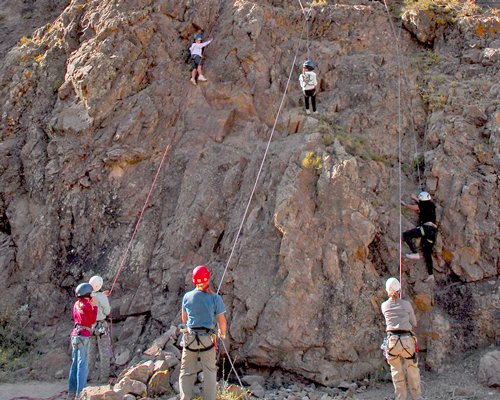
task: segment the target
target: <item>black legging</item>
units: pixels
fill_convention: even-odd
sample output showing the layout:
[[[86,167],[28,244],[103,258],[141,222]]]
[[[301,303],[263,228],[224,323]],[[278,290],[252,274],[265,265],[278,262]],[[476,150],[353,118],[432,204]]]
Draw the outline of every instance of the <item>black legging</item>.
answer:
[[[437,234],[437,228],[429,225],[422,225],[404,232],[403,234],[403,238],[408,245],[412,253],[417,253],[417,250],[413,241],[414,238],[421,238],[421,244],[424,257],[427,269],[429,275],[433,274],[433,267],[432,252],[434,244],[436,240]],[[423,236],[421,228],[423,228],[424,234]]]
[[[310,89],[312,90],[306,90],[304,91],[305,105],[306,110],[309,110],[309,97],[311,98],[312,108],[314,113],[316,110],[316,96],[315,89]]]

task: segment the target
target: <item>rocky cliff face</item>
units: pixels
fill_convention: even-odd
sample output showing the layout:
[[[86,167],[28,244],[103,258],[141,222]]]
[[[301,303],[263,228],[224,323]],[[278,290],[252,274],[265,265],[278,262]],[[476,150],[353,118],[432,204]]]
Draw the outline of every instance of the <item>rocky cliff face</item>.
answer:
[[[218,285],[248,201],[286,82],[296,46],[300,44],[300,61],[307,56],[307,40],[299,41],[304,20],[297,3],[268,1],[72,0],[59,17],[10,50],[0,65],[1,116],[0,171],[0,275],[4,288],[0,309],[26,322],[26,334],[36,333],[41,354],[32,371],[40,375],[45,362],[65,364],[64,345],[71,323],[70,309],[74,285],[97,273],[111,284],[167,144],[171,146],[157,185],[112,296],[116,352],[124,362],[172,324],[178,323],[181,295],[190,288],[189,274],[194,265],[206,263]],[[388,276],[398,274],[399,228],[398,129],[398,59],[389,19],[382,3],[351,1],[312,9],[309,54],[318,64],[320,113],[312,118],[303,115],[297,63],[290,91],[222,289],[230,323],[231,351],[238,361],[254,366],[287,370],[326,385],[367,375],[383,364],[378,348],[384,331],[378,304],[384,299],[383,283]],[[419,191],[419,178],[437,201],[440,229],[435,257],[437,285],[424,284],[424,262],[403,263],[405,291],[417,308],[422,349],[427,349],[427,363],[436,369],[449,351],[498,342],[499,205],[499,25],[495,15],[442,26],[420,23],[418,18],[405,18],[406,31],[395,20],[405,72],[402,88],[402,191],[405,198]],[[200,30],[215,39],[205,53],[206,84],[191,86],[185,52],[193,34]],[[413,215],[403,214],[403,230],[415,223]],[[417,42],[431,36],[432,50]]]

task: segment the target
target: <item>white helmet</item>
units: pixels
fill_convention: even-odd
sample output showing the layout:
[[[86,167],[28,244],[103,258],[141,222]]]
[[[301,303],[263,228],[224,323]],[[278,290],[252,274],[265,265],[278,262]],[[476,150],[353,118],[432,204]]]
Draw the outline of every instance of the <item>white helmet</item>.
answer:
[[[423,191],[419,193],[418,198],[419,201],[427,201],[431,200],[431,197],[429,193],[424,191]]]
[[[92,277],[91,277],[89,281],[89,283],[92,287],[94,291],[98,291],[102,288],[103,284],[103,278],[100,276],[96,275]]]
[[[399,281],[396,278],[392,277],[386,281],[386,290],[389,296],[396,292],[397,292],[401,289],[401,285]]]

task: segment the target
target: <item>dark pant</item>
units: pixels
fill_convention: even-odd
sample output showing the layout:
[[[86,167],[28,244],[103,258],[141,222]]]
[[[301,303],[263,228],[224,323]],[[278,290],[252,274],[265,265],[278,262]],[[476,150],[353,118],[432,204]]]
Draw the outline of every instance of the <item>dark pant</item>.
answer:
[[[315,89],[310,89],[312,90],[306,90],[304,91],[305,105],[306,110],[310,109],[309,108],[309,98],[311,98],[311,102],[313,111],[314,113],[316,110],[316,98]]]
[[[422,225],[404,232],[402,237],[409,247],[412,253],[417,253],[417,250],[413,241],[413,239],[418,238],[422,238],[421,241],[422,250],[424,257],[428,273],[433,275],[433,267],[432,252],[434,244],[436,240],[437,234],[437,228],[429,225]]]
[[[191,60],[192,65],[192,69],[196,69],[201,63],[202,59],[201,56],[197,55],[192,55]]]

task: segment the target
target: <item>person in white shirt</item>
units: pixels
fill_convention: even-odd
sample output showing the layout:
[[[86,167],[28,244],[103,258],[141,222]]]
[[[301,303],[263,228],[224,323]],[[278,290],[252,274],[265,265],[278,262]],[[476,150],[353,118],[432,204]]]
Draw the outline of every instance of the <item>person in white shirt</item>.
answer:
[[[194,35],[194,41],[191,45],[189,50],[190,50],[192,66],[191,78],[190,80],[193,85],[197,85],[197,81],[207,81],[203,74],[201,65],[203,48],[212,42],[212,39],[207,40],[206,42],[202,42],[202,35],[198,33]]]
[[[299,82],[304,94],[305,100],[305,104],[306,114],[310,114],[309,105],[309,97],[311,101],[313,113],[317,113],[316,106],[316,97],[317,77],[314,71],[314,65],[312,61],[306,60],[303,64],[302,72],[299,77]]]
[[[111,307],[106,292],[102,292],[103,278],[97,275],[90,278],[89,283],[93,289],[93,296],[98,310],[96,322],[93,326],[89,349],[89,367],[93,380],[97,380],[101,383],[107,383],[110,375],[110,361],[112,357],[111,339],[108,322],[105,318],[111,313]],[[94,368],[97,352],[99,355],[99,364],[98,368]]]

